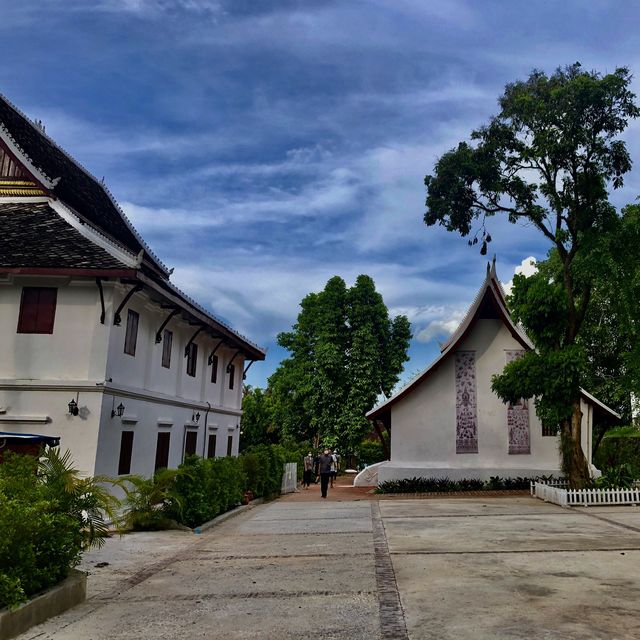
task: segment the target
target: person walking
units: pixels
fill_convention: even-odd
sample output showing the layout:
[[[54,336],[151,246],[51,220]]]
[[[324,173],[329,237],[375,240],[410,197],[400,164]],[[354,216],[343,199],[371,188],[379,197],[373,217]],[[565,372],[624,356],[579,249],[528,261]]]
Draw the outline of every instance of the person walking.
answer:
[[[305,489],[308,489],[313,480],[314,470],[314,460],[310,451],[304,458],[303,463],[303,482]]]
[[[321,487],[321,497],[326,499],[329,483],[331,476],[331,467],[333,460],[330,454],[329,449],[325,449],[323,455],[320,456],[319,461],[319,471]]]
[[[333,488],[334,484],[337,480],[337,474],[339,467],[340,461],[340,457],[338,454],[337,450],[331,452],[333,460],[331,480],[331,487]]]

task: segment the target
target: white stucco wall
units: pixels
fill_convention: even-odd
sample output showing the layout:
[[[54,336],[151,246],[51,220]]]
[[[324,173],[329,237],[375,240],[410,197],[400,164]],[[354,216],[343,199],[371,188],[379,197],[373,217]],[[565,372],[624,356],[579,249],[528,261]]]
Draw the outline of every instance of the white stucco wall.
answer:
[[[531,454],[508,454],[507,407],[491,390],[491,376],[503,370],[506,362],[505,350],[522,349],[500,320],[478,320],[468,335],[455,349],[465,351],[475,351],[476,368],[478,436],[478,453],[456,454],[456,419],[454,365],[454,352],[449,355],[427,378],[391,408],[391,461],[379,470],[379,481],[415,476],[460,478],[465,477],[478,477],[486,479],[493,475],[509,477],[559,473],[559,458],[557,437],[542,436],[542,428],[531,401],[529,407]]]
[[[196,328],[177,316],[165,327],[173,332],[171,367],[161,367],[162,343],[155,344],[155,334],[169,312],[142,293],[136,293],[121,312],[121,326],[113,326],[113,313],[131,286],[104,282],[106,321],[103,326],[99,321],[101,310],[98,289],[93,279],[20,277],[0,283],[0,430],[24,433],[36,433],[61,437],[61,449],[70,449],[76,464],[83,473],[117,475],[121,432],[128,429],[134,432],[131,473],[153,474],[158,431],[171,431],[169,466],[176,467],[183,459],[185,426],[198,432],[197,453],[205,453],[209,434],[217,434],[216,456],[227,455],[227,436],[233,436],[232,456],[238,454],[243,362],[241,354],[235,357],[234,390],[229,390],[226,366],[237,351],[226,346],[216,351],[219,358],[217,383],[211,383],[211,368],[206,361],[218,340],[202,333],[197,337],[198,351],[196,377],[187,376],[184,348]],[[58,290],[53,334],[17,334],[17,327],[22,286],[56,286]],[[140,314],[135,357],[123,352],[129,307]],[[81,412],[77,416],[68,415],[68,402],[76,398]],[[111,410],[121,403],[125,406],[124,418],[111,417]],[[200,413],[199,422],[192,422],[193,413]],[[208,402],[211,406],[205,430]]]

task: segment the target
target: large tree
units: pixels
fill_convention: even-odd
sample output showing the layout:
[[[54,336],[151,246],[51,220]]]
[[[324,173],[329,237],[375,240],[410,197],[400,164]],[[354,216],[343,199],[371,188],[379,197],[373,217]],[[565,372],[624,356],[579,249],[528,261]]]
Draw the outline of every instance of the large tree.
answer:
[[[564,471],[575,485],[583,484],[590,473],[580,445],[581,433],[580,387],[585,365],[584,349],[576,343],[591,301],[594,279],[603,255],[609,254],[611,233],[619,224],[618,214],[608,200],[608,189],[622,187],[624,174],[631,169],[631,161],[624,142],[618,138],[630,119],[640,115],[629,87],[631,76],[625,67],[606,75],[584,71],[578,63],[549,75],[535,70],[527,80],[509,84],[499,101],[500,111],[487,125],[471,133],[472,144],[462,142],[438,160],[433,175],[427,175],[426,225],[440,224],[465,236],[476,231],[471,243],[480,241],[483,255],[491,238],[487,225],[492,216],[503,215],[512,223],[525,222],[537,228],[555,249],[560,265],[560,278],[554,282],[554,305],[544,297],[549,291],[532,291],[533,307],[528,327],[538,349],[509,364],[493,382],[493,388],[504,401],[535,397],[537,409],[543,421],[560,425]],[[538,304],[548,312],[548,324],[535,311]]]
[[[390,317],[381,295],[376,291],[374,281],[368,276],[360,275],[350,289],[340,277],[331,278],[322,292],[309,294],[302,300],[300,314],[291,331],[278,335],[278,343],[292,354],[283,361],[268,382],[274,395],[275,418],[285,432],[300,439],[309,439],[350,450],[354,449],[372,428],[365,416],[380,394],[389,395],[402,372],[411,336],[409,321],[405,316]]]

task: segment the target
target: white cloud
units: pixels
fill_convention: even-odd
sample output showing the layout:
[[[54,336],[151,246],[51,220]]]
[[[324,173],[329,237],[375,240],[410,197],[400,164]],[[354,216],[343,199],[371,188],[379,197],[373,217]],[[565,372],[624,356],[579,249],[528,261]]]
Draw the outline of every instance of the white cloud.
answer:
[[[537,261],[535,257],[530,256],[521,261],[521,265],[515,266],[514,275],[523,275],[528,277],[536,273],[538,270],[536,265]],[[506,295],[511,295],[513,284],[513,277],[507,284],[502,283]]]

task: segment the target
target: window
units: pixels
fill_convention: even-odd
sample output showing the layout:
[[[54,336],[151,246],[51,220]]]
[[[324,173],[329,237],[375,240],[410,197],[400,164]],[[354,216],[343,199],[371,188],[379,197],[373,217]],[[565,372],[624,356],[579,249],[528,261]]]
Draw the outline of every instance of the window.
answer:
[[[134,431],[123,431],[121,434],[121,439],[118,469],[118,475],[129,474],[131,469],[132,448],[134,436]]]
[[[194,378],[196,374],[197,356],[197,345],[192,342],[189,346],[187,354],[187,363],[186,374]]]
[[[216,452],[217,437],[216,434],[209,434],[208,439],[207,458],[215,458]]]
[[[35,287],[23,287],[22,292],[17,332],[19,333],[52,334],[53,331],[57,297],[57,288]]]
[[[186,431],[185,443],[184,456],[196,454],[198,431]]]
[[[138,313],[129,309],[128,311],[127,324],[125,338],[124,353],[135,357],[136,348],[139,317]]]
[[[170,368],[171,355],[172,345],[173,332],[168,330],[164,330],[163,339],[162,366],[166,368]]]
[[[232,455],[233,441],[233,436],[229,434],[227,441],[227,456],[231,456]]]
[[[234,389],[235,368],[235,365],[231,364],[229,366],[229,388],[230,390]]]
[[[557,435],[558,429],[557,427],[548,426],[543,424],[542,427],[542,436],[547,437],[545,436],[554,437]]]
[[[170,432],[158,432],[157,437],[157,441],[155,463],[154,470],[157,470],[161,468],[168,468],[168,464],[170,444]]]
[[[212,359],[212,363],[211,380],[212,384],[217,382],[217,375],[218,369],[219,359],[217,355],[214,355]]]

